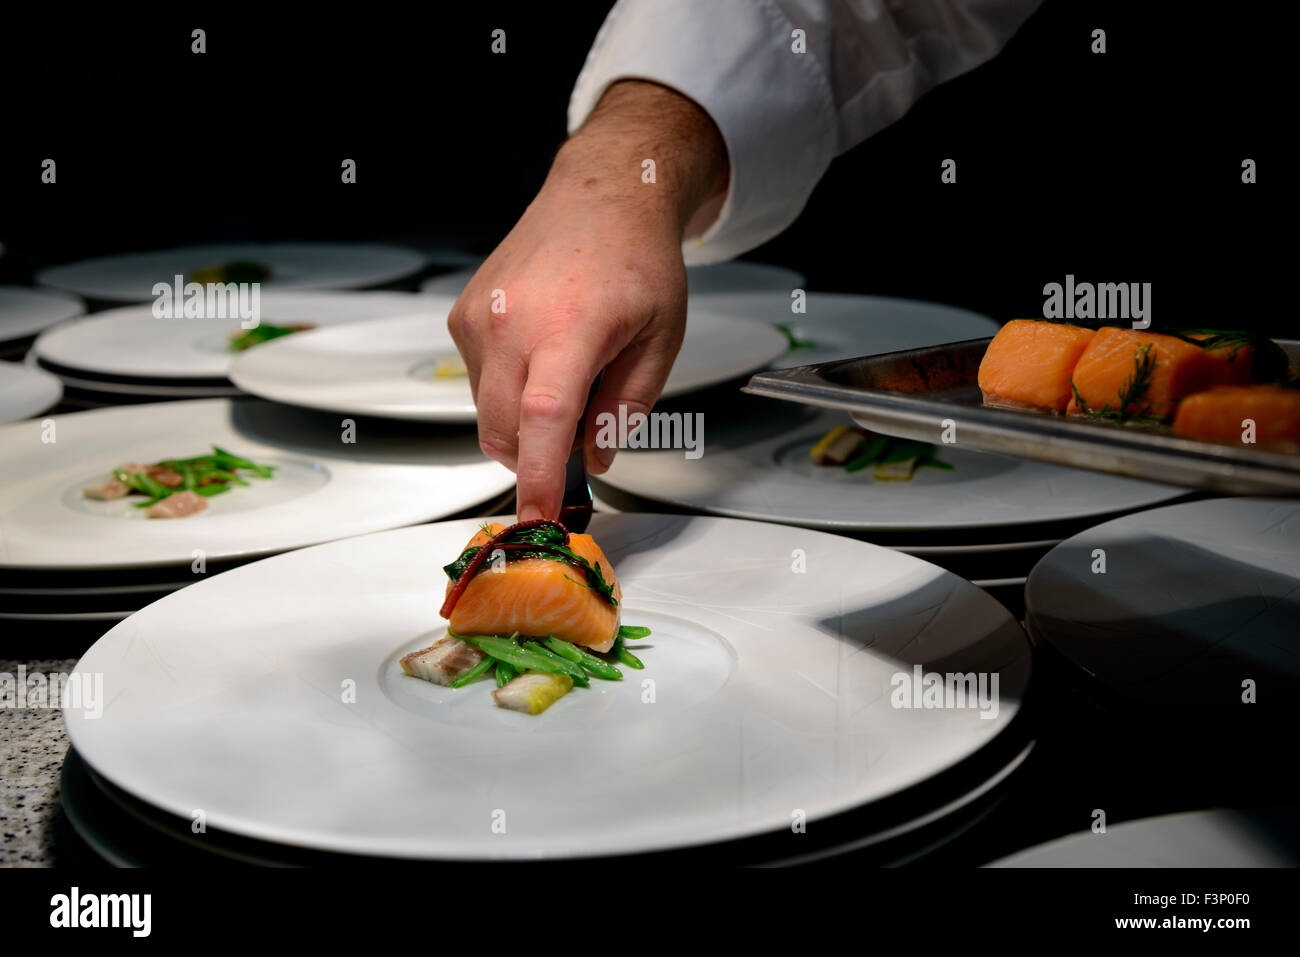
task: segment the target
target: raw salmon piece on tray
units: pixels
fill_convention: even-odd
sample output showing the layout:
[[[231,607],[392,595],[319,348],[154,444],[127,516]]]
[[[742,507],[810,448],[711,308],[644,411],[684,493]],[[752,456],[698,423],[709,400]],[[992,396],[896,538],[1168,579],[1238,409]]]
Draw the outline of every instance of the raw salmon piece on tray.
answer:
[[[1093,330],[1067,324],[1033,320],[1013,320],[1002,327],[989,344],[978,371],[978,382],[985,404],[1000,407],[1064,412],[1072,398],[1069,380],[1077,361],[1095,335]]]
[[[1104,327],[1098,330],[1079,359],[1072,377],[1077,396],[1071,399],[1067,410],[1070,415],[1104,410],[1166,418],[1173,413],[1178,402],[1186,396],[1219,385],[1249,380],[1251,360],[1248,348],[1243,348],[1229,359],[1230,350],[1205,348],[1174,336],[1116,327]]]
[[[570,533],[568,546],[574,553],[599,568],[605,581],[611,585],[615,604],[587,585],[582,569],[551,558],[527,558],[504,562],[498,569],[486,565],[471,579],[451,611],[449,629],[460,635],[505,635],[552,636],[602,652],[612,648],[619,626],[621,590],[611,564],[590,535]],[[508,527],[495,522],[476,533],[465,547],[482,546]],[[447,593],[451,593],[455,583],[448,582]]]
[[[1247,428],[1246,420],[1253,422],[1255,445],[1260,448],[1292,452],[1300,451],[1300,390],[1270,385],[1222,385],[1187,397],[1179,406],[1173,425],[1175,436],[1238,445],[1242,444]]]

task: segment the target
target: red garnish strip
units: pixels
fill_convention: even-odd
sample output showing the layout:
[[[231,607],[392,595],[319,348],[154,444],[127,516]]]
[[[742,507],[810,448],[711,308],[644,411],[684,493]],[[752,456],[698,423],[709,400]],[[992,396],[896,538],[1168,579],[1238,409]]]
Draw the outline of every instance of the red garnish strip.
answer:
[[[563,531],[565,536],[563,544],[567,547],[569,542],[569,531],[560,522],[546,519],[536,519],[509,526],[485,543],[456,580],[448,594],[440,611],[440,616],[449,619],[456,604],[467,586],[502,539],[516,532],[544,525],[553,525]]]

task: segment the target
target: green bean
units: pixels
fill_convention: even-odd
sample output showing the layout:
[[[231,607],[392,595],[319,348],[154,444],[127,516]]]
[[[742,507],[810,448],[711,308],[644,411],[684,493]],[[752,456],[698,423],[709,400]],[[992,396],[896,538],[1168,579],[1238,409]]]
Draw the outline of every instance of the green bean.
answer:
[[[518,672],[509,663],[496,659],[488,659],[495,662],[495,675],[497,686],[502,687],[507,684],[517,676]]]
[[[244,468],[252,471],[264,478],[270,478],[273,466],[265,466],[254,463],[247,459],[239,457],[214,445],[212,447],[218,459],[228,466],[236,468]]]
[[[532,650],[556,662],[564,668],[564,672],[572,678],[575,684],[581,687],[589,687],[589,680],[581,665],[575,664],[538,643],[534,643]]]
[[[579,665],[595,676],[607,680],[621,680],[623,676],[621,672],[611,664],[589,653],[572,643],[551,636],[543,639],[542,643],[552,651]]]
[[[229,485],[215,484],[211,484],[197,487],[193,490],[199,495],[205,497],[210,497],[230,491],[231,487]]]
[[[136,475],[139,480],[141,488],[148,494],[159,499],[164,498],[172,494],[172,490],[158,481],[143,473]]]
[[[626,640],[637,640],[647,638],[651,633],[651,629],[643,626],[621,626],[619,629],[618,637]]]
[[[868,442],[858,454],[844,465],[845,472],[856,472],[864,469],[877,461],[888,446],[893,440],[886,436],[880,436]]]
[[[613,651],[619,661],[627,666],[637,670],[643,670],[644,664],[624,646],[622,637],[621,636],[615,640]]]
[[[571,643],[551,636],[542,639],[542,643],[553,652],[563,657],[576,664],[581,664],[582,659],[577,648]]]
[[[128,472],[124,470],[114,470],[114,476],[130,488],[156,499],[163,498],[171,494],[171,490],[142,472]]]
[[[449,631],[451,635],[476,646],[493,657],[504,661],[520,671],[531,669],[556,673],[570,673],[567,669],[571,667],[566,661],[564,669],[553,659],[521,648],[513,639],[496,636],[465,636],[455,634]]]
[[[486,655],[476,665],[459,677],[451,682],[450,687],[454,689],[460,688],[472,682],[484,674],[493,665],[494,659]]]
[[[213,469],[203,472],[202,477],[206,479],[213,478],[247,487],[250,483],[241,478],[235,473],[231,471],[220,469]]]

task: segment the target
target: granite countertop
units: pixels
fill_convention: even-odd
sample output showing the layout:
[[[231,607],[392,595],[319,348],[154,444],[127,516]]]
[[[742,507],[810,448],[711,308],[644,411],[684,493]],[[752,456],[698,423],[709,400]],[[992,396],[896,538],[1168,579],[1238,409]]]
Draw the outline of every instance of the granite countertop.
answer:
[[[83,862],[94,859],[68,822],[60,800],[60,776],[69,741],[60,709],[0,707],[0,867],[45,866]],[[28,673],[72,672],[77,659],[0,659],[0,673],[17,676],[20,665]]]

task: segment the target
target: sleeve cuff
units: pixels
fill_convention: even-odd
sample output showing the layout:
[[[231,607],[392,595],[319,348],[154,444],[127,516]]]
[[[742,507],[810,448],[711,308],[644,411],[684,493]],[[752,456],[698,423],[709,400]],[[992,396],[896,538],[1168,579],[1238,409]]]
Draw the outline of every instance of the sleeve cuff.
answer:
[[[575,85],[568,108],[568,131],[572,133],[585,121],[608,86],[621,79],[647,79],[672,88],[693,100],[710,115],[723,135],[730,162],[730,189],[717,219],[705,234],[682,244],[688,266],[732,259],[780,233],[795,220],[837,151],[837,118],[831,86],[813,54],[793,52],[792,24],[771,0],[619,0],[600,30]]]

